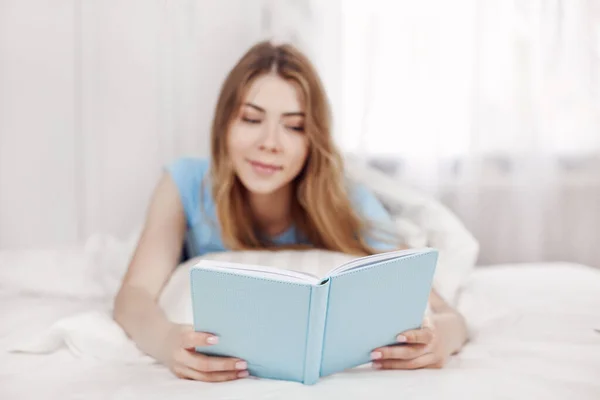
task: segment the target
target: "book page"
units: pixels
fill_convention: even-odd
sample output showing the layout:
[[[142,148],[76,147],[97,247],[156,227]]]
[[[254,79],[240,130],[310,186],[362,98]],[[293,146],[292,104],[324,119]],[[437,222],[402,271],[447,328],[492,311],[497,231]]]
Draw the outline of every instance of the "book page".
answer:
[[[281,269],[257,265],[207,260],[201,260],[191,268],[198,268],[208,270],[214,270],[235,273],[240,275],[251,276],[262,278],[269,278],[286,282],[292,282],[314,284],[318,283],[321,279],[309,273]]]
[[[395,259],[413,255],[429,251],[432,249],[426,248],[421,249],[410,249],[393,251],[362,257],[352,260],[337,267],[329,272],[327,276],[333,276],[344,272],[369,266],[370,265],[391,259]]]

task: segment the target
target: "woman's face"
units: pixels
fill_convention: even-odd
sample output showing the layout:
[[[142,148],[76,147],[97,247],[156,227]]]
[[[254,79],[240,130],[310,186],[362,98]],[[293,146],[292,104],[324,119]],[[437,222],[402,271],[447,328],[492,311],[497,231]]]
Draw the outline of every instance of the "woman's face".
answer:
[[[246,188],[252,193],[263,194],[272,193],[289,184],[298,174],[304,165],[307,156],[309,144],[304,131],[304,108],[300,92],[295,85],[274,74],[257,77],[251,84],[238,114],[232,123],[227,138],[228,153],[237,175]]]

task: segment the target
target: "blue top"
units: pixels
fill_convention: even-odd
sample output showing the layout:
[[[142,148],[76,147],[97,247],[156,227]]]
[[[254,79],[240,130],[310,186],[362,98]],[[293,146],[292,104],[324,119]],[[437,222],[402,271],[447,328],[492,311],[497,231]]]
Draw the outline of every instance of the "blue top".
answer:
[[[202,184],[203,178],[208,177],[210,163],[208,159],[194,158],[181,158],[169,164],[166,168],[177,187],[184,208],[187,226],[186,241],[187,258],[210,253],[228,250],[222,241],[220,229],[217,222],[216,209],[212,195],[211,185],[208,181]],[[368,189],[361,185],[356,185],[351,192],[351,201],[360,216],[374,223],[391,224],[392,220],[389,214],[379,201]],[[282,245],[295,244],[309,244],[297,235],[296,230],[293,226],[286,231],[271,239],[273,243]],[[395,248],[392,244],[379,242],[370,238],[366,238],[367,243],[373,248],[383,251],[391,250]],[[203,194],[199,194],[202,188]]]

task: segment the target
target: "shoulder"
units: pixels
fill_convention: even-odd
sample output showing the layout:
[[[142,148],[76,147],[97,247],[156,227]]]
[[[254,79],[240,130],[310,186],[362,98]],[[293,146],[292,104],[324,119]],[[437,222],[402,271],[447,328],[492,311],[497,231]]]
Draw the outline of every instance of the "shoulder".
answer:
[[[169,163],[165,166],[165,170],[174,182],[176,186],[185,211],[188,223],[193,223],[196,219],[201,199],[200,194],[202,184],[204,180],[208,175],[210,167],[210,161],[205,158],[181,157]],[[205,184],[203,190],[205,196],[202,200],[203,203],[210,199],[210,185]]]
[[[391,220],[391,216],[379,199],[376,196],[366,185],[358,183],[351,183],[349,186],[350,199],[355,210],[364,218],[371,220]]]
[[[397,246],[398,239],[395,235],[395,230],[393,217],[374,193],[366,185],[355,183],[350,185],[349,192],[352,205],[355,210],[361,219],[367,223],[371,228],[363,233],[368,244],[372,247],[379,250],[384,251],[394,250]]]
[[[166,165],[166,170],[171,176],[177,184],[182,183],[190,183],[196,181],[200,182],[207,173],[209,169],[209,160],[204,158],[181,157]]]

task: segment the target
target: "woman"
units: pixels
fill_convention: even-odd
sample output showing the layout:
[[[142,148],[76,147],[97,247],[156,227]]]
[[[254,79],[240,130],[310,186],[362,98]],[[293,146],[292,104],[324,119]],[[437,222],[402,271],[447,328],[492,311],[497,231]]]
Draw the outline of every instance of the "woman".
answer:
[[[219,338],[208,333],[195,332],[191,326],[176,325],[167,320],[157,303],[161,290],[180,260],[182,248],[191,256],[217,251],[308,246],[359,255],[365,255],[397,248],[390,233],[391,218],[375,197],[363,187],[346,187],[341,158],[332,141],[328,104],[322,85],[313,67],[306,57],[289,45],[276,46],[264,41],[252,47],[229,73],[222,87],[212,126],[210,161],[199,159],[181,159],[168,166],[153,194],[143,232],[115,302],[114,318],[143,351],[165,364],[177,377],[206,381],[226,381],[248,376],[246,361],[237,358],[213,357],[196,353],[193,348],[217,343]],[[450,355],[458,351],[466,340],[464,319],[433,291],[430,300],[434,314],[431,322],[420,329],[402,333],[397,339],[406,345],[373,349],[373,367],[384,369],[440,368]]]

